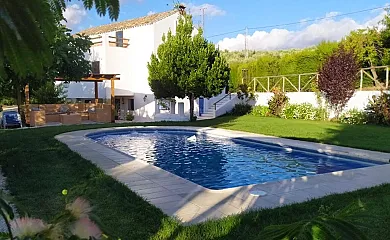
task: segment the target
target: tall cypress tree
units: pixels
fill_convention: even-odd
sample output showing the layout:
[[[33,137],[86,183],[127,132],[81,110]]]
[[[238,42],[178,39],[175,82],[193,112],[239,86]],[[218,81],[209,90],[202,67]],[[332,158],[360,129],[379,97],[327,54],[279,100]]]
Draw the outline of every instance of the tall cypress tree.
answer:
[[[193,37],[193,29],[192,16],[186,15],[180,18],[175,35],[169,30],[167,36],[163,36],[163,43],[158,47],[157,55],[152,54],[150,63],[148,64],[149,74],[149,84],[157,99],[180,97],[178,98],[188,97],[190,100],[190,119],[194,119],[194,100],[199,97],[204,97],[208,98],[220,94],[223,89],[228,85],[230,69],[226,61],[221,55],[219,49],[216,48],[214,44],[210,43],[204,38],[202,29],[199,30],[197,34]]]

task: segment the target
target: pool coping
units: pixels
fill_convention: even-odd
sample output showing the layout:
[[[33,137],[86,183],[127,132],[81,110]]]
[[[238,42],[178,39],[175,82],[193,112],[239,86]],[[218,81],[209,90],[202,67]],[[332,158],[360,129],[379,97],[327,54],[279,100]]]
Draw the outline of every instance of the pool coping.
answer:
[[[99,143],[91,139],[86,135],[115,130],[148,129],[156,129],[194,131],[213,136],[218,136],[258,142],[264,144],[330,155],[341,157],[358,158],[389,163],[390,153],[386,153],[310,142],[300,141],[244,132],[207,127],[157,126],[136,126],[134,127],[118,127],[76,131],[57,135],[55,138],[68,146],[71,150],[76,152],[99,167],[107,174],[117,179],[146,200],[159,208],[166,214],[177,218],[184,223],[191,224],[205,221],[211,219],[219,218],[257,208],[272,208],[293,203],[306,201],[312,198],[317,198],[336,193],[341,193],[374,186],[390,182],[390,177],[388,173],[390,169],[390,164],[369,167],[296,178],[219,190],[214,190],[206,188],[169,172]],[[258,190],[268,193],[264,196],[254,195]]]

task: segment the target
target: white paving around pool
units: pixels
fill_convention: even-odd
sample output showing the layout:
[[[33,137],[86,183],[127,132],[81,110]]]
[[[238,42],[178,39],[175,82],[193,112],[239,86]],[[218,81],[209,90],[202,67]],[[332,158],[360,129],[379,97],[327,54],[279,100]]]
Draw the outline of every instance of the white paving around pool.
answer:
[[[376,166],[329,173],[305,177],[299,177],[291,179],[220,190],[210,190],[176,175],[98,143],[87,137],[87,134],[116,129],[127,129],[123,128],[110,128],[70,132],[56,136],[56,139],[68,145],[70,149],[78,153],[84,158],[91,161],[108,174],[124,184],[168,215],[174,216],[186,224],[198,223],[210,219],[220,218],[251,209],[262,208],[272,208],[293,203],[306,201],[312,198],[317,198],[336,193],[341,193],[374,186],[390,182],[390,164]],[[296,147],[314,150],[322,153],[335,154],[384,162],[388,163],[390,159],[390,154],[378,152],[286,139],[262,135],[220,129],[192,127],[173,127],[128,127],[128,129],[137,128],[170,129],[192,130],[216,136],[233,137],[241,137],[280,145],[282,147]],[[268,193],[264,196],[255,196],[260,190]]]

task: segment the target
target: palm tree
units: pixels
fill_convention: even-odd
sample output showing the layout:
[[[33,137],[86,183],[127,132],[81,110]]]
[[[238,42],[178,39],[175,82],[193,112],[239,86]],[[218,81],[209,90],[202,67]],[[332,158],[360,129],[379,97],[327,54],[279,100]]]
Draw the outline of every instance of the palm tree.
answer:
[[[30,74],[34,74],[38,75],[42,73],[45,66],[51,62],[51,52],[49,46],[54,40],[58,22],[63,19],[62,14],[66,7],[66,3],[72,0],[0,0],[0,79],[6,77],[4,69],[5,63],[12,68],[13,72],[17,73],[19,77],[24,77]],[[104,15],[108,14],[111,20],[117,20],[119,13],[119,0],[82,0],[83,4],[86,9],[91,9],[94,5],[99,15]]]

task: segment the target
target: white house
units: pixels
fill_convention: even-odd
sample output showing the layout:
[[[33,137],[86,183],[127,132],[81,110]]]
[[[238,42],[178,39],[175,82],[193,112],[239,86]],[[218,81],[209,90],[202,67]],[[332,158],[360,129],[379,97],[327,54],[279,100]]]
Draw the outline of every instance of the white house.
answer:
[[[121,22],[117,22],[87,29],[80,32],[90,37],[93,43],[88,57],[92,62],[93,71],[108,74],[120,74],[120,80],[115,82],[115,102],[116,108],[119,113],[119,118],[125,118],[127,111],[132,111],[135,116],[135,120],[141,121],[172,120],[188,119],[189,103],[188,99],[176,99],[177,104],[172,108],[171,113],[183,113],[182,109],[177,109],[183,107],[180,103],[184,103],[184,110],[185,117],[177,115],[172,118],[172,114],[161,114],[161,105],[157,104],[148,83],[148,73],[147,64],[150,60],[151,54],[157,52],[158,47],[162,42],[162,36],[170,30],[175,34],[179,18],[182,13],[180,10],[172,10]],[[86,102],[93,101],[94,97],[94,83],[83,82],[79,83],[70,83],[67,87],[67,98],[78,102]],[[107,101],[111,97],[110,81],[106,81],[98,85],[99,101]],[[210,106],[224,95],[208,100],[201,100],[201,104],[202,112]],[[195,112],[199,114],[199,99],[195,104]]]

